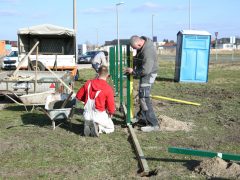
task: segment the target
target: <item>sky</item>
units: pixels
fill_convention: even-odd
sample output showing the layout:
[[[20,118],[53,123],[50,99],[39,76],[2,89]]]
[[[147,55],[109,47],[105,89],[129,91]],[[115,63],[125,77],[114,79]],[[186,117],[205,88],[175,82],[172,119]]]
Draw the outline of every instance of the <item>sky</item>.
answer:
[[[191,29],[209,31],[214,39],[216,31],[218,34],[218,38],[234,36],[240,36],[239,10],[240,4],[240,0],[127,0],[123,0],[124,4],[117,6],[116,4],[123,1],[113,0],[77,0],[77,40],[78,44],[87,42],[94,44],[102,45],[106,41],[110,41],[117,38],[117,15],[116,6],[118,9],[119,39],[127,39],[134,35],[152,37],[152,31],[154,36],[157,36],[158,41],[165,39],[176,41],[176,35],[179,30],[189,29],[189,2],[191,2]],[[73,28],[73,0],[0,0],[0,40],[17,40],[17,29],[22,28],[43,24],[51,24],[69,28]]]

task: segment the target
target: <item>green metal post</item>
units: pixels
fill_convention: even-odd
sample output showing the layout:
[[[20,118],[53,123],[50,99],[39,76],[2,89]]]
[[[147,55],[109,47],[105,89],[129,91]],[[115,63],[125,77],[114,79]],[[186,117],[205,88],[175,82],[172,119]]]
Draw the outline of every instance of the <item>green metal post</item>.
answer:
[[[115,63],[114,65],[115,61],[115,48],[114,47],[110,47],[110,55],[109,59],[110,63],[109,62],[110,75],[111,75],[113,82],[114,80],[114,69]]]
[[[126,48],[124,48],[123,53],[123,64],[125,68],[126,66]]]
[[[122,46],[120,46],[120,71],[119,69],[120,76],[119,80],[120,84],[119,82],[120,86],[120,90],[119,88],[120,94],[120,106],[124,105],[123,104],[123,72],[122,59],[123,61],[122,54]]]
[[[208,151],[202,150],[197,150],[186,148],[170,147],[168,148],[168,152],[173,153],[189,155],[199,156],[204,157],[208,157],[212,158],[215,157],[219,157],[225,160],[231,160],[240,161],[240,155],[236,154],[231,154],[215,152]]]
[[[116,47],[115,51],[116,49],[115,54],[115,95],[118,96],[118,81],[119,77],[117,76],[119,76],[119,72],[118,67],[119,69],[118,64],[119,64],[118,49],[120,47],[116,46]]]
[[[128,75],[127,80],[127,116],[126,123],[129,124],[131,123],[131,119],[133,118],[133,93],[132,95],[133,87],[133,79],[132,75]],[[132,54],[130,50],[130,45],[128,45],[127,48],[127,66],[129,67],[133,67],[133,59]]]

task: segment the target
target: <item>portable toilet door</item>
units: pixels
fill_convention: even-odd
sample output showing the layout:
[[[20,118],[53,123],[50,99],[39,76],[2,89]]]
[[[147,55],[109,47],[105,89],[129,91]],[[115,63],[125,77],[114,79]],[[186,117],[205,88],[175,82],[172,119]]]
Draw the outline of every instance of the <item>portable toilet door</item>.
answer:
[[[205,31],[187,30],[183,30],[178,32],[177,37],[176,63],[175,70],[175,81],[179,82],[207,82],[208,80],[208,71],[210,52],[210,46],[211,34]]]

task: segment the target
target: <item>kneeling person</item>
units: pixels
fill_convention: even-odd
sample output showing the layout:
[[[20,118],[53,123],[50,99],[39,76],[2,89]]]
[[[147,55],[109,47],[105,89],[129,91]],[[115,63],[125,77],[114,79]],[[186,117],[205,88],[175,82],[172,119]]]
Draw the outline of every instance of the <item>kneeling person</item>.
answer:
[[[101,66],[99,69],[97,78],[92,80],[88,80],[78,91],[76,97],[78,100],[83,101],[85,105],[83,114],[84,118],[84,135],[87,136],[99,136],[99,133],[109,133],[114,132],[114,125],[111,118],[115,111],[114,93],[112,88],[106,81],[109,76],[107,66]]]

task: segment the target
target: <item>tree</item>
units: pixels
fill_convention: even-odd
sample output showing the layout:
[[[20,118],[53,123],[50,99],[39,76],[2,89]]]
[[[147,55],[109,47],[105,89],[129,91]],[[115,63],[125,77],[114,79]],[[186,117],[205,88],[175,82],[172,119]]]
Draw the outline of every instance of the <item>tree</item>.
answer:
[[[168,43],[169,42],[168,39],[163,39],[163,42]]]

